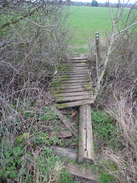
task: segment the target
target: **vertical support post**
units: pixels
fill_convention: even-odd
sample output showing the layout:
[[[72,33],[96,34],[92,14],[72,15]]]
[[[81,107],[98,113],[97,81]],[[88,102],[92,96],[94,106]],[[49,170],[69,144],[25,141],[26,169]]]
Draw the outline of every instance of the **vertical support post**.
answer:
[[[96,53],[98,57],[99,60],[99,55],[100,57],[99,52],[99,32],[96,32],[95,38],[96,40]]]
[[[96,67],[97,75],[97,79],[99,76],[98,72],[99,58],[100,58],[99,51],[99,32],[96,32],[95,36],[96,46]]]

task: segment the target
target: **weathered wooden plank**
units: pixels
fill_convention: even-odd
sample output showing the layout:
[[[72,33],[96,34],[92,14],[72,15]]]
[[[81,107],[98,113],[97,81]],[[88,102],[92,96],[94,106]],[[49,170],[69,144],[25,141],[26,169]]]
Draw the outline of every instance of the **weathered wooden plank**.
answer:
[[[94,101],[94,99],[90,99],[86,100],[81,100],[73,102],[70,102],[59,104],[54,105],[59,109],[69,108],[70,107],[74,107],[86,104],[92,104]]]
[[[81,83],[90,82],[88,78],[86,78],[84,79],[79,80],[75,79],[71,79],[70,81],[70,79],[66,81],[61,81],[65,84],[77,83]]]
[[[68,78],[79,78],[77,79],[84,78],[89,78],[89,74],[88,73],[84,74],[86,73],[82,74],[76,74],[78,73],[71,75],[72,74],[68,75]]]
[[[97,183],[97,179],[95,175],[90,169],[88,170],[82,167],[77,165],[69,164],[65,163],[67,164],[65,166],[67,171],[71,173],[70,174],[85,178],[91,180],[96,181],[96,183]]]
[[[72,85],[68,84],[63,84],[58,86],[57,84],[51,86],[54,87],[58,87],[58,89],[62,89],[60,88],[64,89],[62,88],[67,89],[69,89],[82,87],[85,88],[85,86],[89,84],[90,83],[83,83],[79,84],[80,83],[76,84],[70,84]]]
[[[82,105],[84,106],[80,106],[80,112],[79,129],[79,151],[78,160],[79,162],[83,161],[83,158],[92,159],[94,162],[94,158],[93,141],[92,131],[91,116],[91,106],[89,105]]]
[[[81,84],[76,84],[72,86],[66,85],[68,86],[61,85],[59,86],[53,85],[52,88],[53,89],[57,91],[60,90],[62,91],[63,90],[76,89],[81,88],[85,89],[85,86],[83,84],[79,85]]]
[[[83,67],[87,66],[88,68],[88,64],[87,63],[83,63],[82,62],[78,63],[69,63],[71,64],[67,67],[82,67],[85,66]]]
[[[56,98],[56,101],[59,102],[73,101],[82,100],[87,99],[89,99],[94,96],[91,94],[86,94],[83,96],[78,96],[64,97]]]
[[[61,83],[52,83],[51,87],[52,86],[53,88],[53,86],[57,87],[61,87],[64,88],[62,87],[67,88],[76,88],[78,86],[83,86],[84,88],[84,85],[87,85],[91,83],[88,81],[82,81],[84,82],[74,83],[66,83],[68,82],[64,83],[63,82]]]
[[[79,86],[83,86],[83,87],[91,83],[88,81],[82,81],[84,82],[74,83],[69,84],[71,83],[67,84],[68,83],[62,83],[62,86],[70,88],[74,87],[75,89],[76,85],[77,87],[79,83]]]
[[[55,97],[62,97],[75,96],[79,96],[92,95],[92,92],[86,91],[82,92],[78,92],[66,93],[62,93],[62,92],[59,94],[55,94]]]
[[[81,84],[88,83],[91,81],[87,78],[83,79],[79,79],[81,80],[74,79],[64,80],[60,81],[52,82],[52,87],[54,85],[58,85],[58,87],[61,81],[62,85],[76,85],[77,83]]]
[[[59,94],[60,93],[66,93],[79,92],[83,92],[87,90],[82,87],[78,87],[80,88],[69,89],[69,87],[66,91],[66,89],[59,91],[59,93],[58,92],[58,91],[55,93]]]
[[[75,70],[71,71],[68,72],[64,71],[62,73],[62,71],[58,73],[61,75],[73,75],[71,74],[78,75],[83,75],[88,74],[88,70],[82,70],[84,71],[76,70],[78,71]]]
[[[69,72],[70,71],[88,71],[87,67],[74,67],[70,68]]]
[[[56,77],[55,78],[55,79],[59,78],[60,79],[67,79],[77,77],[77,78],[84,77],[82,78],[89,77],[89,74],[88,73],[80,74],[75,74],[75,72],[72,76],[72,74],[64,75],[60,75]]]
[[[83,158],[86,157],[86,149],[87,151],[86,144],[86,126],[85,122],[86,118],[85,120],[85,115],[86,111],[85,106],[80,106],[80,113],[79,128],[79,149],[78,160],[79,162],[83,161]]]
[[[86,60],[88,58],[84,57],[70,57],[67,59],[72,60]]]
[[[71,75],[71,77],[70,75],[67,81],[70,80],[83,80],[81,79],[85,80],[85,79],[89,80],[90,79],[87,74],[87,76],[82,76],[80,77]],[[60,79],[60,82],[62,80],[63,81],[67,80],[65,78],[61,78],[63,79]]]
[[[83,68],[84,67],[88,67],[88,64],[86,63],[72,63],[70,64],[65,66],[65,65],[61,67],[69,68],[74,67],[79,67],[77,68],[81,67]]]
[[[91,106],[90,105],[86,105],[87,115],[86,120],[87,118],[87,157],[88,159],[92,159],[94,162],[94,155],[93,140],[93,135],[92,128],[91,113]]]
[[[59,138],[67,138],[72,136],[72,135],[71,131],[63,131],[59,132],[52,132],[53,137],[54,136],[57,136]]]
[[[77,150],[68,148],[60,147],[53,146],[52,149],[54,154],[58,155],[59,156],[64,156],[68,158],[73,159],[75,162],[77,158],[77,156],[76,151]]]
[[[54,110],[56,113],[56,114],[58,117],[66,126],[74,135],[77,135],[78,132],[77,129],[75,129],[68,119],[61,113],[62,112],[57,109],[55,107]]]

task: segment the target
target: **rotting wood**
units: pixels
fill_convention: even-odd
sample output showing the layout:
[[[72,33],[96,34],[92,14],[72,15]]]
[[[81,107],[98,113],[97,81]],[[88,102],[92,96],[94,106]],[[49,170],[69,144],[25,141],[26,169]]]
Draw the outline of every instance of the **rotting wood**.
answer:
[[[88,80],[88,82],[90,78],[88,74],[84,74],[86,75],[77,76],[79,75],[73,75],[69,76],[69,78],[67,79],[72,80]]]
[[[77,154],[75,149],[66,148],[62,147],[58,147],[54,146],[52,148],[54,154],[58,155],[59,156],[66,156],[64,157],[69,158],[75,161],[76,161],[77,157]]]
[[[72,79],[71,81],[70,79],[66,81],[62,81],[64,85],[65,84],[69,84],[76,83],[77,84],[78,83],[89,82],[88,79],[75,80]]]
[[[65,83],[61,84],[65,87],[72,88],[76,88],[77,85],[78,87],[78,84],[84,87],[89,84],[91,83],[88,81],[84,81],[86,82],[76,84],[76,83],[67,84]]]
[[[85,71],[75,71],[65,72],[67,71],[61,72],[63,71],[59,72],[59,74],[64,75],[69,75],[67,76],[72,75],[87,75],[85,74],[90,75],[88,73],[88,69],[87,71],[83,70]]]
[[[91,106],[89,105],[82,105],[84,106],[80,106],[80,112],[79,129],[79,151],[78,160],[79,162],[83,161],[83,158],[92,159],[94,162],[94,158],[93,141],[92,129],[91,118]]]
[[[59,79],[57,78],[62,79],[66,79],[75,78],[73,79],[78,78],[78,79],[81,78],[86,78],[90,76],[86,73],[87,74],[78,74],[80,75],[76,74],[72,74],[74,75],[68,74],[66,78],[66,75],[58,76],[54,79]]]
[[[59,90],[63,90],[76,89],[81,88],[85,89],[85,87],[82,83],[81,85],[67,86],[62,85],[60,86],[54,86],[56,85],[52,86],[52,90],[53,89],[57,90],[55,91]]]
[[[94,99],[91,99],[87,100],[83,100],[72,102],[65,103],[59,104],[54,105],[59,109],[69,108],[70,107],[74,107],[87,104],[91,104],[94,103]]]
[[[59,132],[52,132],[53,137],[54,136],[57,136],[59,138],[67,138],[72,136],[72,135],[71,131],[63,131]]]
[[[80,87],[85,88],[86,85],[85,85],[81,83],[81,84],[67,85],[61,85],[56,87],[64,89],[62,88],[66,89],[70,89],[79,88],[82,88]]]
[[[56,113],[56,114],[58,117],[65,125],[74,135],[77,135],[78,133],[77,129],[74,128],[74,127],[70,122],[61,112],[62,111],[57,110],[59,109],[54,108],[54,110]]]
[[[96,182],[97,183],[97,179],[94,173],[90,170],[88,170],[80,166],[71,164],[70,163],[66,163],[65,165],[66,169],[70,174],[85,178],[91,180],[96,181],[94,183]]]
[[[89,95],[91,95],[93,93],[86,91],[82,92],[78,92],[66,93],[56,94],[54,95],[58,97],[62,97],[75,96],[84,96],[88,94]]]
[[[52,83],[52,87],[53,86],[61,87],[59,86],[63,87],[67,88],[65,87],[71,88],[72,87],[76,88],[76,86],[78,86],[76,83],[70,83],[72,84],[64,83],[59,83],[61,84],[57,83]],[[82,84],[84,88],[84,85],[87,85],[91,83],[88,81],[84,81],[86,82],[80,83],[79,82],[79,86],[81,84],[82,87]]]
[[[84,92],[86,90],[82,87],[78,87],[80,88],[68,89],[70,88],[66,89],[60,91],[62,92],[57,92],[59,91],[55,92],[58,94],[65,93],[69,93],[67,94],[74,92]]]
[[[72,64],[67,66],[67,65],[60,67],[62,68],[66,68],[70,69],[74,67],[80,68],[87,67],[88,67],[88,64],[84,63],[80,63],[76,64],[77,63],[70,63]]]
[[[71,83],[76,82],[78,82],[76,83],[81,82],[79,83],[87,81],[89,82],[89,79],[88,78],[84,78],[79,80],[77,79],[69,79],[65,81],[61,81],[64,83],[65,82],[70,82]]]
[[[86,57],[69,57],[70,60],[86,60]]]
[[[63,61],[60,63],[83,63],[81,62],[85,63],[88,61],[86,59],[82,59],[80,60],[68,60],[67,62]]]
[[[76,96],[66,97],[62,97],[56,98],[56,101],[59,102],[72,101],[82,100],[87,99],[89,99],[94,96],[91,94],[86,94],[83,96]]]
[[[78,80],[78,82],[81,80],[89,80],[89,77],[85,75],[86,76],[80,76],[82,77],[76,76],[70,75],[72,76],[69,76],[67,81],[71,81],[69,80],[73,81]],[[59,77],[60,81],[62,80],[63,81],[67,80],[64,78],[60,78]]]
[[[63,85],[76,85],[77,83],[81,84],[85,83],[89,83],[90,81],[88,79],[74,80],[72,79],[71,81],[70,79],[68,80],[62,81],[64,80],[60,81],[62,84]],[[57,85],[58,87],[58,82],[52,82],[52,85]]]

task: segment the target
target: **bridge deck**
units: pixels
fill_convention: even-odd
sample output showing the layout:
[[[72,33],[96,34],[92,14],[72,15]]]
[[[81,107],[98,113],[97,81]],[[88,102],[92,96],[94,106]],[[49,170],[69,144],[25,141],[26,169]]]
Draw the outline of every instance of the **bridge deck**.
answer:
[[[77,57],[78,58],[72,58],[67,61],[68,62],[63,62],[59,65],[58,70],[58,74],[54,78],[51,85],[51,89],[54,94],[54,97],[58,108],[64,108],[78,106],[85,104],[89,104],[93,103],[93,98],[91,81],[87,61],[85,58],[81,58]]]

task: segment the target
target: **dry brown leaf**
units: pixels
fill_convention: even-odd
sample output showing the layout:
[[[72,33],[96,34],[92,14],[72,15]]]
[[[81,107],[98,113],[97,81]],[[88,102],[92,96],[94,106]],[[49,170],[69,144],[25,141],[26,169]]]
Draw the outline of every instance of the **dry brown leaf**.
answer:
[[[77,113],[77,111],[75,110],[70,111],[72,112],[71,118],[72,117],[74,117]]]

